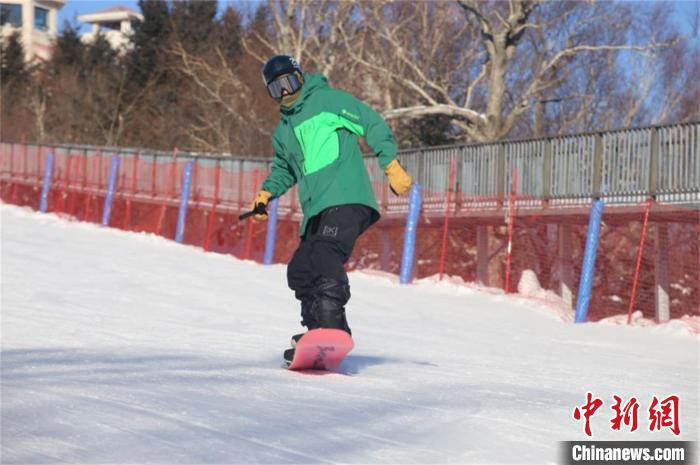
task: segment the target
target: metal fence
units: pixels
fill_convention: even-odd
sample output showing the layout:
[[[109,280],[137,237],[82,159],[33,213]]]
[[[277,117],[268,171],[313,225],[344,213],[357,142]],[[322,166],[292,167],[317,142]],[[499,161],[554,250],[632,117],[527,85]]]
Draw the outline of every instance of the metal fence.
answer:
[[[529,140],[455,146],[406,151],[400,153],[401,161],[426,189],[427,208],[440,202],[431,202],[431,198],[443,198],[448,188],[456,191],[459,197],[474,200],[469,208],[489,208],[499,204],[515,187],[521,206],[549,204],[588,204],[592,198],[600,198],[615,204],[634,204],[653,196],[658,202],[677,203],[700,203],[700,122],[688,123]],[[448,171],[452,157],[457,161],[457,185],[448,187]]]
[[[658,202],[700,204],[700,122],[678,124],[529,140],[459,145],[400,151],[400,161],[423,187],[425,212],[445,212],[447,192],[452,192],[451,201],[457,213],[465,209],[494,209],[502,207],[507,196],[515,189],[520,207],[586,205],[594,198],[601,198],[612,204],[636,204],[648,197],[654,197]],[[52,150],[67,159],[81,153],[92,164],[58,167],[62,171],[76,170],[81,172],[59,175],[59,179],[83,179],[86,187],[100,188],[109,168],[109,163],[100,159],[116,154],[126,159],[138,153],[139,172],[129,173],[128,167],[123,169],[124,182],[133,184],[135,193],[157,191],[152,186],[158,185],[160,195],[172,176],[180,174],[181,168],[165,169],[165,165],[182,165],[189,160],[196,160],[195,184],[201,198],[214,198],[216,171],[224,173],[220,183],[219,198],[228,200],[219,207],[224,208],[247,203],[270,165],[269,159],[204,155],[179,151],[175,153],[128,148],[99,148],[91,146],[62,145],[48,146],[3,142],[0,170],[0,179],[12,182],[31,179],[43,169],[45,154]],[[404,212],[408,201],[388,194],[386,180],[374,157],[368,156],[365,161],[379,202],[384,212]],[[295,209],[296,198],[287,194],[280,203],[283,210]]]

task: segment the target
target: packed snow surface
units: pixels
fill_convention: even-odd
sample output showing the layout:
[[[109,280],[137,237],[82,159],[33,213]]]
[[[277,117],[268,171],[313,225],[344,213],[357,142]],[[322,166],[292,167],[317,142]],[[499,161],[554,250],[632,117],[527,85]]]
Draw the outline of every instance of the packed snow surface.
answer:
[[[698,441],[698,336],[659,333],[636,327],[564,323],[543,306],[526,300],[428,280],[404,287],[388,276],[364,273],[350,274],[353,297],[347,309],[357,346],[336,374],[312,375],[282,370],[281,355],[293,333],[300,331],[298,307],[286,285],[284,266],[264,266],[175,244],[162,238],[99,228],[2,205],[2,463],[40,463],[556,463],[559,440],[584,440],[583,424],[572,419],[573,407],[583,404],[588,390],[606,403],[592,419],[594,440],[675,439],[670,431],[648,432],[647,409],[652,396],[680,395],[682,439]],[[640,399],[640,429],[633,433],[610,430],[612,394]]]

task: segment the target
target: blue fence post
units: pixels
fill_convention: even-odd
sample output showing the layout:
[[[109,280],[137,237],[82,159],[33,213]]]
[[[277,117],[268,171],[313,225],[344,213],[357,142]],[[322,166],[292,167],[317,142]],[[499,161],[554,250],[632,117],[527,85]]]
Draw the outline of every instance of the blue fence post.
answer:
[[[407,284],[411,282],[414,263],[415,246],[418,220],[421,206],[421,186],[415,182],[411,189],[409,201],[409,208],[405,232],[400,274],[400,283]]]
[[[600,200],[596,200],[592,206],[589,221],[586,243],[578,292],[575,317],[575,323],[583,323],[587,321],[588,312],[591,296],[594,275],[597,250],[600,234],[604,203]]]
[[[44,174],[43,185],[40,203],[40,212],[46,213],[48,206],[48,197],[51,185],[51,181],[52,177],[54,160],[54,153],[48,153],[46,166]]]
[[[263,264],[267,265],[272,264],[274,255],[275,247],[278,213],[278,197],[270,201],[268,222],[267,226],[266,241]]]
[[[178,219],[175,238],[176,242],[181,243],[183,242],[186,220],[192,174],[193,166],[194,162],[190,159],[185,166],[182,186],[180,199]]]
[[[111,167],[108,188],[103,210],[102,222],[102,226],[108,226],[109,224],[114,193],[116,186],[120,160],[119,156],[113,155],[111,159]]]

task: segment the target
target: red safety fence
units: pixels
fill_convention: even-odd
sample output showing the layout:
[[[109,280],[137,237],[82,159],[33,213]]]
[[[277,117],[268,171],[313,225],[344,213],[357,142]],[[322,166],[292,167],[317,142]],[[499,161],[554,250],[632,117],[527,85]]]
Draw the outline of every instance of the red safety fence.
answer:
[[[28,144],[0,143],[0,196],[4,202],[38,209],[47,152],[56,154],[47,211],[82,221],[101,223],[112,155],[119,155],[120,162],[109,226],[125,230],[149,232],[174,239],[185,162],[195,160],[184,242],[211,251],[262,262],[268,223],[238,220],[238,214],[247,211],[269,168],[266,160],[184,156],[175,150],[170,154],[108,148],[56,148]],[[517,172],[513,168],[508,195],[466,195],[456,188],[455,161],[445,164],[444,178],[448,187],[441,191],[423,188],[424,202],[417,233],[413,278],[447,275],[537,299],[568,309],[575,305],[591,200],[577,199],[548,206],[540,200],[519,193]],[[590,321],[614,315],[640,314],[649,319],[700,315],[700,217],[697,204],[671,205],[649,201],[605,206],[589,316]],[[367,164],[383,217],[359,239],[347,269],[372,269],[399,274],[408,202],[392,196],[374,159]],[[274,263],[287,263],[297,245],[301,213],[294,189],[280,199]]]

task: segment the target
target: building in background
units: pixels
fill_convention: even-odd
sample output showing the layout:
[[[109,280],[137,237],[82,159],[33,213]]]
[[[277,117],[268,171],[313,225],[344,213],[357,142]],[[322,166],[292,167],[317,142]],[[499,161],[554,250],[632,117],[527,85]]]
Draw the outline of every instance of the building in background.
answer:
[[[36,59],[47,60],[52,56],[53,42],[57,34],[57,11],[65,5],[65,0],[1,0],[0,5],[0,36],[3,40],[19,30],[21,41],[24,48],[26,61],[31,61]]]
[[[82,15],[78,17],[79,22],[87,23],[92,25],[92,32],[81,35],[81,40],[85,43],[91,43],[95,38],[97,34],[103,34],[114,49],[123,50],[127,48],[130,43],[129,37],[133,32],[133,22],[143,20],[143,14],[124,6],[117,6],[108,9],[93,13]]]

